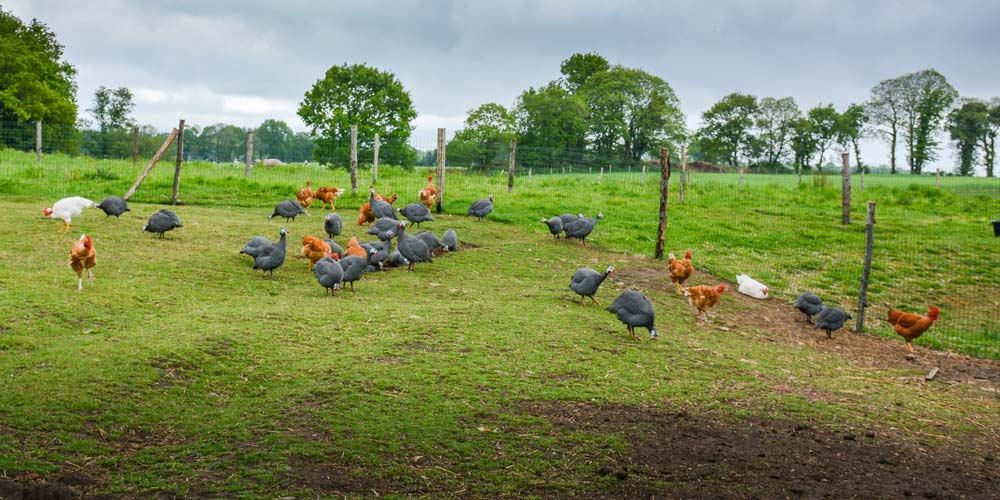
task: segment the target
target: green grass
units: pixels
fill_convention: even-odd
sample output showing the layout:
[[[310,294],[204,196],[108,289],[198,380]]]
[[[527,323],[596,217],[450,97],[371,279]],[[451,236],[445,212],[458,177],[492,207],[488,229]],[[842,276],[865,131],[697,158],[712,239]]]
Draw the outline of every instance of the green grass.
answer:
[[[345,186],[347,173],[297,167],[256,171],[252,182],[242,179],[242,167],[186,165],[177,212],[185,225],[160,241],[138,230],[169,192],[172,171],[155,171],[120,220],[91,210],[74,220],[73,234],[58,233],[59,222],[41,219],[41,208],[60,196],[122,194],[137,172],[128,164],[58,158],[42,167],[0,151],[0,470],[52,474],[72,463],[103,471],[113,492],[149,497],[154,492],[251,498],[317,494],[288,484],[308,459],[336,464],[352,476],[378,478],[445,496],[466,486],[470,496],[512,495],[537,488],[541,477],[551,494],[602,488],[577,457],[625,447],[620,436],[561,431],[519,409],[524,400],[581,400],[687,408],[731,418],[749,415],[807,421],[826,427],[886,426],[925,436],[974,434],[1000,412],[1000,404],[972,386],[909,383],[920,371],[859,368],[840,356],[698,326],[688,306],[675,296],[652,292],[663,341],[633,343],[609,312],[568,302],[568,278],[578,266],[636,265],[620,252],[650,253],[655,235],[655,180],[606,176],[599,185],[595,176],[519,178],[514,194],[505,193],[506,178],[449,175],[445,202],[455,213],[492,190],[498,203],[492,222],[477,223],[461,216],[441,215],[434,232],[453,226],[471,248],[404,271],[366,275],[354,292],[326,298],[302,259],[290,258],[271,281],[262,279],[238,251],[249,237],[289,227],[290,256],[304,233],[321,233],[319,213],[288,223],[265,219],[272,205],[305,181]],[[710,184],[707,176],[696,176],[685,206],[672,199],[669,249],[694,248],[696,265],[724,276],[744,270],[768,283],[783,301],[807,286],[846,301],[855,286],[864,234],[859,224],[840,228],[836,190],[744,188]],[[997,200],[907,187],[869,190],[880,202],[873,302],[890,299],[899,306],[941,305],[945,319],[917,343],[958,342],[970,335],[949,325],[961,311],[996,334],[996,317],[983,297],[997,297],[996,240],[983,237],[981,223]],[[537,219],[559,212],[605,212],[592,247],[553,242]],[[77,294],[75,274],[65,266],[69,247],[81,231],[93,235],[99,254],[95,281]],[[379,187],[411,202],[424,181],[418,174],[387,169]],[[359,194],[336,203],[348,223],[363,197]],[[965,347],[995,357],[996,342]],[[608,304],[616,292],[609,282],[598,296]],[[558,460],[537,450],[570,449]],[[349,223],[342,241],[362,230]],[[792,387],[787,393],[771,390],[778,383]],[[982,307],[961,309],[959,299]]]

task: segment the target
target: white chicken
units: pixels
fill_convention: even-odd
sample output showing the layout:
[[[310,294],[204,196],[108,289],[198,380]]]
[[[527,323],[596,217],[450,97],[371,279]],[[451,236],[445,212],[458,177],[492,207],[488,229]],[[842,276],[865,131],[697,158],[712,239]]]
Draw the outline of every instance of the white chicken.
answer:
[[[748,275],[740,274],[736,278],[739,285],[738,290],[741,293],[759,299],[767,299],[769,296],[768,287],[765,285],[749,277]]]
[[[52,207],[43,209],[43,216],[55,219],[62,219],[64,223],[62,228],[63,232],[69,232],[71,229],[71,221],[72,217],[81,214],[84,208],[93,208],[97,205],[92,201],[82,197],[76,196],[58,200]]]

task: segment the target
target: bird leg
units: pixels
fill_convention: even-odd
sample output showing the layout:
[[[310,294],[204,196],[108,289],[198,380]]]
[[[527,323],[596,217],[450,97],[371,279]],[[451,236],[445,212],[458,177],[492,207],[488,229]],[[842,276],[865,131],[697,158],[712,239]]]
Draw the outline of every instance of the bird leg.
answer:
[[[64,221],[62,228],[62,232],[66,232],[67,233],[71,231],[71,224],[67,222]]]
[[[912,353],[914,352],[911,344],[910,340],[906,340],[906,346],[909,352]]]
[[[590,296],[591,299],[595,304],[600,305],[600,302],[595,299],[594,296]]]
[[[78,278],[78,291],[82,291],[83,290],[82,281],[83,281],[82,276]]]
[[[676,288],[677,294],[682,295],[683,295],[683,289],[680,283],[676,283],[677,282],[674,283]]]
[[[832,339],[832,331],[828,329],[826,331],[829,339]]]
[[[88,274],[88,281],[93,281],[94,277],[91,269],[89,269],[87,270]]]

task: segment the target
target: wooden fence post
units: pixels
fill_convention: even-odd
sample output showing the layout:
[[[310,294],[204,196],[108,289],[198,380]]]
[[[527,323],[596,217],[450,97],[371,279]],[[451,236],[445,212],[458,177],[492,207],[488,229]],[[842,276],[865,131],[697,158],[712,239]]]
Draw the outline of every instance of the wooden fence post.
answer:
[[[378,174],[379,156],[380,142],[380,137],[378,133],[374,133],[374,148],[373,159],[372,180],[372,184],[375,184],[377,182]]]
[[[133,167],[137,164],[139,153],[139,127],[134,125],[133,130]]]
[[[253,150],[254,132],[250,130],[247,134],[246,142],[245,163],[245,177],[249,178],[253,167],[253,159],[252,161]]]
[[[174,128],[156,153],[144,169],[134,184],[123,197],[123,199],[128,200],[134,193],[148,175],[157,162],[161,159],[178,134],[178,129]]]
[[[509,155],[508,178],[508,193],[511,193],[513,188],[514,182],[515,167],[516,155],[516,139],[511,138],[509,145]]]
[[[940,168],[937,168],[936,173],[936,187],[939,188],[940,188],[940,184],[941,174]]]
[[[655,251],[655,259],[662,259],[665,245],[665,236],[667,227],[668,207],[668,200],[670,169],[669,155],[667,148],[661,148],[660,153],[660,167],[661,175],[660,198],[659,221],[657,241]]]
[[[41,163],[42,159],[42,120],[36,120],[35,125],[36,125],[35,144],[37,162]]]
[[[437,196],[436,209],[436,213],[442,213],[443,207],[443,197],[445,185],[446,144],[445,139],[445,128],[437,128],[437,158],[436,187],[438,192]]]
[[[358,129],[357,124],[351,124],[351,140],[350,159],[351,191],[354,195],[357,191],[357,162],[358,164],[357,156],[358,152],[357,147],[357,141]]]
[[[685,189],[687,182],[686,159],[686,145],[682,144],[680,150],[681,174],[679,189],[679,202],[684,204]]]
[[[183,141],[185,120],[181,119],[179,122],[177,141],[177,152],[174,177],[173,181],[172,198],[172,205],[178,205],[178,195],[179,181],[183,157]]]
[[[851,176],[849,154],[845,152],[846,153],[842,153],[842,225],[850,225],[851,221],[851,209],[850,205],[851,201]]]
[[[868,206],[866,222],[866,250],[859,294],[858,307],[858,316],[855,331],[862,332],[864,328],[865,309],[867,305],[867,292],[870,275],[873,250],[873,230],[875,222],[876,201],[869,201]]]
[[[739,165],[739,185],[741,188],[744,184],[744,174],[745,168],[743,165]]]

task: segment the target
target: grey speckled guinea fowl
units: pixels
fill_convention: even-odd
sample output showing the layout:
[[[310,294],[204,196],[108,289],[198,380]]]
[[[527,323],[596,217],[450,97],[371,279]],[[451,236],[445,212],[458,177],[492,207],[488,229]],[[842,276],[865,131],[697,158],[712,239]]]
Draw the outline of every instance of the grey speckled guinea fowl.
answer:
[[[554,239],[558,239],[563,230],[563,221],[559,217],[555,217],[550,219],[544,218],[541,219],[541,222],[546,224],[548,228]]]
[[[403,215],[406,219],[420,227],[421,222],[435,221],[428,208],[424,205],[420,203],[411,203],[397,210]]]
[[[161,240],[164,236],[164,233],[179,227],[183,227],[178,217],[173,211],[162,209],[153,214],[142,229],[144,232],[158,233]]]
[[[450,228],[442,235],[442,243],[447,251],[457,251],[459,243],[458,244],[457,234],[454,229]]]
[[[394,267],[402,267],[406,266],[410,263],[397,249],[390,254],[387,262],[389,266]]]
[[[350,283],[351,291],[354,292],[354,282],[360,280],[368,266],[368,262],[366,258],[351,255],[343,258],[340,261],[343,271],[343,283]]]
[[[341,217],[335,213],[330,213],[324,216],[324,230],[330,239],[341,234],[343,225]]]
[[[344,254],[342,247],[333,240],[331,239],[323,239],[329,246],[331,250],[331,254],[336,254],[339,256],[345,255]]]
[[[816,329],[822,329],[826,331],[828,338],[832,338],[832,332],[843,327],[847,320],[853,317],[849,314],[845,313],[842,309],[835,307],[828,307],[824,306],[817,316],[813,328]]]
[[[567,214],[562,214],[557,217],[562,221],[563,227],[564,228],[573,222],[574,222],[580,218],[583,218],[583,214],[573,214],[565,213]]]
[[[484,217],[491,213],[494,207],[493,198],[492,194],[490,194],[487,199],[478,200],[472,203],[467,211],[467,216],[477,216],[478,221],[482,221]]]
[[[370,193],[369,204],[373,217],[380,218],[385,217],[393,219],[397,219],[396,212],[390,203],[376,198],[374,188],[370,188]]]
[[[571,279],[570,288],[576,293],[581,296],[581,305],[585,304],[584,297],[589,297],[594,303],[599,305],[601,303],[594,297],[603,282],[609,275],[614,273],[614,266],[608,266],[603,274],[591,268],[582,268],[576,271]]]
[[[382,217],[373,222],[367,231],[367,234],[375,235],[381,240],[388,240],[395,236],[398,226],[399,221],[395,219],[386,217]]]
[[[409,261],[407,269],[412,271],[415,263],[422,262],[433,262],[430,250],[422,240],[405,232],[406,222],[398,222],[398,235],[397,248],[402,255]]]
[[[805,314],[808,322],[813,324],[812,316],[821,312],[824,306],[822,300],[817,296],[809,292],[805,292],[800,294],[793,305],[798,309]]]
[[[284,264],[286,253],[286,236],[288,231],[285,227],[280,230],[280,237],[279,241],[263,248],[255,260],[254,269],[258,269],[262,270],[262,277],[266,275],[273,278],[273,270]]]
[[[256,259],[256,258],[264,248],[272,244],[272,242],[267,238],[263,236],[253,236],[246,244],[239,253],[248,255]]]
[[[343,270],[341,264],[330,256],[326,256],[316,262],[313,268],[313,272],[320,285],[324,287],[325,293],[329,292],[332,297],[335,296],[335,291],[340,289],[343,278]]]
[[[106,218],[113,215],[119,218],[121,214],[130,211],[125,200],[116,196],[108,196],[97,205],[97,208],[99,208],[106,213]]]
[[[586,239],[594,229],[598,221],[603,218],[603,214],[599,212],[595,218],[582,217],[564,227],[566,238],[576,238],[581,240],[581,245],[586,244]]]
[[[655,312],[652,304],[643,293],[633,290],[626,290],[620,294],[606,310],[616,314],[617,318],[625,324],[629,333],[634,339],[638,339],[635,333],[635,327],[643,327],[648,329],[652,340],[658,340],[658,335],[654,326]]]
[[[432,254],[439,249],[443,248],[443,244],[441,240],[435,236],[432,232],[424,230],[415,234],[414,236],[421,239],[425,243]]]
[[[290,220],[294,220],[298,215],[307,213],[301,205],[297,201],[291,200],[285,200],[280,202],[276,205],[272,214],[268,216],[268,219],[272,219],[273,217],[278,216],[286,218],[286,222]]]

